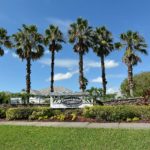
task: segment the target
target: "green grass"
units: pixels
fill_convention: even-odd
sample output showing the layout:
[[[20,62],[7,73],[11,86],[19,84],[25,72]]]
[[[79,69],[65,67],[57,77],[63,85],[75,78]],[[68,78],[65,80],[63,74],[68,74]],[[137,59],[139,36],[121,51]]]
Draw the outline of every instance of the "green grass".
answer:
[[[9,126],[0,126],[0,150],[150,150],[150,130],[138,130],[116,129],[94,129],[74,128],[63,128],[41,127],[37,127]]]

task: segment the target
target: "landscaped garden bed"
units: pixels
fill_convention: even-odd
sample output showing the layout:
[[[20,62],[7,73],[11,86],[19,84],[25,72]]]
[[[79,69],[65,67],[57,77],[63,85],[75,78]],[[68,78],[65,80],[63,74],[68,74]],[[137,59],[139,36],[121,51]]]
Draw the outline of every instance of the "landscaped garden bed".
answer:
[[[88,122],[150,122],[150,105],[146,106],[128,105],[119,105],[115,106],[100,106],[86,107],[83,109],[52,109],[48,107],[23,107],[9,108],[1,107],[0,110],[0,119],[5,120],[16,120],[41,121],[69,121]]]

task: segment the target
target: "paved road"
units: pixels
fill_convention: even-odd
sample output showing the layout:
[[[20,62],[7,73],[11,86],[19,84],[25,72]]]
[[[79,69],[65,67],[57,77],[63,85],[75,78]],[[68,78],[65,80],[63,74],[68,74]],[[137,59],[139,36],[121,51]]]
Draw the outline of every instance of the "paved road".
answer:
[[[97,123],[81,122],[36,122],[20,121],[0,121],[0,125],[9,125],[26,126],[41,126],[58,127],[67,127],[84,128],[119,128],[136,129],[150,129],[150,123]]]

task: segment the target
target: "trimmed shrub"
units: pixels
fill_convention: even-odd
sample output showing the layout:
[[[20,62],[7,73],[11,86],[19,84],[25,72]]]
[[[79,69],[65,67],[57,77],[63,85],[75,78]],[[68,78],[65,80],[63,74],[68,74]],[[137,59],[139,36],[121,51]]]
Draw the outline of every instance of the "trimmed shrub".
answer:
[[[9,108],[5,109],[7,108],[0,107],[0,118],[5,118],[5,116],[7,120],[33,120],[45,120],[50,118],[52,120],[58,120],[62,121],[67,120],[71,120],[73,121],[77,119],[79,115],[88,118],[96,119],[98,121],[111,122],[115,122],[128,121],[128,122],[132,121],[136,121],[140,120],[149,121],[150,119],[150,106],[146,106],[128,105],[119,105],[115,106],[99,106],[87,107],[83,109],[77,109],[57,110],[51,109],[48,107],[27,107]]]
[[[53,113],[55,117],[55,115],[59,115],[63,112],[60,110],[55,109],[57,110],[55,110],[54,108]]]
[[[17,120],[24,119],[28,119],[29,115],[31,115],[33,110],[30,108],[25,108],[21,107],[23,108],[9,108],[6,112],[6,119],[11,120]]]
[[[34,114],[38,112],[44,112],[44,115],[45,113],[48,117],[52,112],[51,109],[47,107],[19,107],[17,108],[9,108],[6,112],[6,119],[9,120],[18,120],[25,119],[29,119],[29,117],[31,118],[35,118],[32,116],[33,111],[34,113]],[[39,117],[41,117],[40,114]],[[30,117],[31,116],[33,117]]]
[[[121,106],[117,105],[119,106],[100,106],[86,107],[83,111],[83,115],[88,118],[92,118],[97,120],[100,121],[107,121],[112,122],[125,121],[129,118],[133,119],[133,118],[146,119],[150,119],[150,106],[139,106],[129,105]]]
[[[3,118],[7,117],[6,116],[6,108],[0,108],[0,119]]]
[[[137,117],[135,117],[131,120],[134,121],[138,121],[141,120]]]
[[[143,120],[150,120],[150,106],[137,106],[138,108],[138,113],[140,114],[140,118]]]
[[[40,120],[44,120],[47,119],[53,115],[53,113],[50,108],[44,107],[46,108],[42,107],[44,108],[35,109],[29,117],[29,120],[38,120],[36,119]]]

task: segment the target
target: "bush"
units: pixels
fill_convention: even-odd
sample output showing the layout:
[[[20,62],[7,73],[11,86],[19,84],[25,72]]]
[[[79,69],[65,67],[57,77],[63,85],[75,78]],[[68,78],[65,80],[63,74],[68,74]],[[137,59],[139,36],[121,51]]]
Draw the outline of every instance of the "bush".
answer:
[[[51,116],[49,115],[53,113],[52,112],[50,108],[46,107],[22,107],[18,108],[9,108],[6,112],[6,119],[9,120],[18,120],[25,119],[29,119],[29,117],[33,119],[34,119],[34,115],[33,117],[34,114],[36,119],[37,115],[36,113],[39,113],[39,116],[40,117],[42,117],[42,115],[40,115],[41,114],[43,113],[44,115],[49,116]]]
[[[28,119],[29,115],[31,115],[33,110],[30,108],[9,108],[6,112],[6,119],[11,120],[27,119]]]
[[[6,108],[0,108],[0,119],[3,118],[7,117],[6,116]]]
[[[150,106],[146,106],[128,105],[118,105],[116,106],[99,106],[87,107],[83,109],[75,109],[59,110],[55,110],[51,109],[48,107],[27,107],[9,108],[8,107],[6,111],[6,108],[0,107],[0,118],[5,118],[5,115],[7,120],[22,120],[20,119],[29,120],[45,120],[51,118],[51,120],[57,120],[61,121],[68,120],[73,121],[77,119],[79,115],[88,118],[96,119],[98,121],[118,122],[125,121],[131,122],[133,121],[137,121],[141,120],[148,121],[150,120]]]
[[[138,109],[138,113],[140,114],[140,118],[143,120],[150,120],[150,106],[139,106]]]
[[[60,110],[55,109],[57,110],[53,110],[53,115],[56,116],[54,115],[59,115],[63,112]]]
[[[29,117],[29,120],[38,120],[36,119],[40,120],[44,120],[47,119],[53,115],[53,114],[50,108],[45,107],[44,109],[44,107],[42,108],[35,109]]]
[[[75,121],[77,118],[77,116],[82,114],[82,109],[68,109],[64,110],[53,110],[53,117],[52,115],[51,120],[66,121],[64,120]]]
[[[129,118],[133,119],[134,118],[138,118],[143,120],[147,120],[150,119],[150,106],[139,106],[129,105],[127,106],[98,106],[88,107],[84,108],[83,115],[88,118],[98,119],[96,120],[101,121],[108,121],[112,122],[125,121]]]
[[[0,92],[0,104],[8,104],[10,101],[10,94],[9,94],[5,92]]]
[[[134,121],[139,121],[141,119],[137,117],[135,117],[131,120]]]

